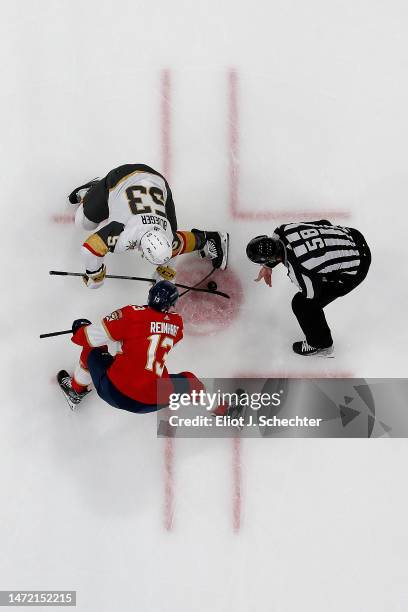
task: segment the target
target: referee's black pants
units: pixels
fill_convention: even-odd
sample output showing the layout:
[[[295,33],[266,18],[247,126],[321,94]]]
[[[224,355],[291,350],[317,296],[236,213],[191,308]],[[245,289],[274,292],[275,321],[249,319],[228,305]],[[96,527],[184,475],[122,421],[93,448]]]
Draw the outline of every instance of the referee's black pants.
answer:
[[[325,307],[336,299],[349,293],[364,280],[368,272],[371,262],[371,253],[361,233],[353,229],[353,237],[360,254],[360,264],[356,274],[352,275],[346,273],[336,272],[322,275],[321,290],[317,297],[308,300],[302,292],[297,293],[292,300],[292,309],[305,335],[307,341],[310,346],[317,348],[325,348],[330,347],[333,343],[331,332],[326,320],[324,312]]]

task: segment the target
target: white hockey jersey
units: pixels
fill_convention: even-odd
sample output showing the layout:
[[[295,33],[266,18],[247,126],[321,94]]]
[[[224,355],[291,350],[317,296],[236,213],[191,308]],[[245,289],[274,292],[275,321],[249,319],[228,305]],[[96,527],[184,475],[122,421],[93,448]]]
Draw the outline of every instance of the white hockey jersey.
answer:
[[[144,171],[136,170],[120,179],[108,192],[108,200],[109,216],[99,224],[95,231],[82,245],[82,255],[85,270],[92,272],[100,268],[105,256],[108,252],[121,253],[130,250],[138,250],[140,246],[140,239],[147,232],[155,228],[160,228],[166,235],[171,245],[173,238],[173,231],[166,213],[166,202],[169,196],[166,182],[162,176]]]

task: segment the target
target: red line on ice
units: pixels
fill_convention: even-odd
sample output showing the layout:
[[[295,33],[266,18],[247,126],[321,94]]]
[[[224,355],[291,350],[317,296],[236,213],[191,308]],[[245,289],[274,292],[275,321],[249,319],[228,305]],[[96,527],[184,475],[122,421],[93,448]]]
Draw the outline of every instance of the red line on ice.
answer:
[[[227,76],[228,80],[228,146],[229,168],[229,206],[230,214],[233,219],[250,221],[261,220],[283,220],[288,219],[293,220],[300,219],[304,220],[320,218],[330,218],[347,219],[351,217],[351,212],[344,210],[317,209],[297,210],[278,209],[272,210],[240,210],[239,193],[240,153],[239,130],[240,119],[239,112],[239,81],[238,72],[234,69],[230,69]]]
[[[59,214],[54,214],[50,216],[50,220],[54,223],[59,224],[70,224],[74,223],[75,217],[73,214],[68,213],[64,214],[63,213]]]
[[[171,178],[171,84],[171,74],[169,69],[165,69],[161,71],[160,80],[160,109],[161,131],[161,140],[162,172],[169,182]],[[174,456],[175,450],[174,446],[175,442],[173,438],[169,437],[164,440],[164,527],[168,532],[173,528],[174,514]]]
[[[167,180],[170,180],[172,156],[171,155],[171,74],[169,69],[164,69],[161,73],[161,138],[162,160],[163,173]]]
[[[232,459],[233,489],[233,504],[232,508],[233,512],[233,529],[235,533],[239,532],[241,525],[241,510],[242,490],[242,486],[241,482],[242,478],[241,461],[241,439],[237,437],[232,439]]]
[[[324,218],[348,219],[351,217],[351,213],[347,211],[335,210],[328,210],[319,209],[317,210],[295,210],[255,211],[240,211],[233,214],[234,219],[251,221],[262,220],[289,220],[293,221],[300,220],[314,220]]]
[[[282,378],[295,379],[320,379],[343,378],[355,378],[355,373],[345,370],[344,371],[314,372],[305,372],[299,371],[291,372],[287,371],[263,372],[239,372],[234,375],[235,378],[262,379],[273,378],[278,379]]]
[[[238,82],[238,76],[236,70],[230,70],[228,74],[228,93],[229,115],[228,127],[229,179],[229,201],[230,213],[234,219],[238,212],[238,197],[239,175],[239,137],[238,124],[239,120],[238,109],[238,96],[237,92]]]
[[[229,206],[230,212],[233,218],[237,216],[238,200],[239,174],[239,143],[238,118],[237,72],[231,69],[228,74],[228,100],[229,106],[228,129],[229,163]],[[241,477],[241,441],[239,437],[232,440],[232,513],[233,531],[238,534],[241,524],[241,508],[242,500]]]
[[[164,453],[165,475],[165,487],[164,492],[165,496],[164,503],[164,525],[166,530],[169,531],[173,528],[174,510],[174,439],[170,437],[166,437],[164,443]]]

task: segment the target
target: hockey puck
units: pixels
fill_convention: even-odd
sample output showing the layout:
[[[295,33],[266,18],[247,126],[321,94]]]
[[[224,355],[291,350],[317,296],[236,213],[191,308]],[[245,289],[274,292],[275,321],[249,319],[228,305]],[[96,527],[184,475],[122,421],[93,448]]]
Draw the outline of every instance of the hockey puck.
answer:
[[[201,286],[208,290],[207,294],[191,291],[177,303],[178,313],[183,317],[185,333],[192,336],[203,336],[214,335],[232,325],[238,318],[243,301],[243,290],[238,276],[231,266],[225,271],[216,270],[212,277],[203,282]],[[200,281],[208,272],[208,262],[203,260],[181,262],[177,271],[177,278],[179,282],[188,285],[200,285]],[[210,281],[214,282],[231,296],[229,300],[220,297],[207,288]]]
[[[217,289],[217,283],[214,281],[209,281],[207,284],[208,289],[211,291],[216,291]]]

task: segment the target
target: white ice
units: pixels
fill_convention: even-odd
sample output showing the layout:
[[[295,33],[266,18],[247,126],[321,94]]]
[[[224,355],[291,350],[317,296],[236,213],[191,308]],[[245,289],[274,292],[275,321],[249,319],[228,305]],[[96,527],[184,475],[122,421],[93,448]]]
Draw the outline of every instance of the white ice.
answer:
[[[406,264],[408,100],[408,5],[401,0],[339,0],[203,1],[52,0],[1,2],[0,43],[2,54],[1,133],[2,201],[2,389],[0,441],[0,589],[77,589],[80,612],[181,611],[365,612],[404,611],[408,605],[406,464],[408,455],[406,440],[244,440],[242,444],[242,525],[238,534],[232,530],[232,448],[230,440],[175,441],[174,487],[175,503],[174,528],[167,533],[163,526],[163,441],[155,437],[156,416],[138,416],[114,410],[91,396],[76,415],[69,412],[53,379],[61,366],[72,370],[79,352],[65,337],[39,341],[39,333],[69,327],[75,317],[95,318],[127,303],[144,302],[146,286],[113,281],[98,292],[87,291],[77,279],[49,278],[49,269],[78,270],[81,235],[73,226],[51,223],[51,215],[69,212],[64,198],[74,186],[122,163],[145,162],[161,170],[160,71],[171,70],[171,181],[181,227],[226,227],[231,235],[231,265],[242,281],[246,297],[238,321],[214,337],[186,338],[168,362],[171,372],[189,367],[201,376],[231,376],[238,371],[304,373],[350,372],[359,377],[406,376],[407,306]],[[373,265],[363,286],[327,310],[336,340],[337,359],[305,362],[291,354],[290,345],[300,334],[289,306],[294,289],[282,271],[274,273],[273,290],[253,283],[257,270],[244,258],[247,239],[288,220],[261,222],[232,220],[229,212],[227,71],[233,67],[239,75],[240,203],[245,210],[351,211],[347,223],[362,230],[373,252]],[[149,269],[130,255],[109,259],[110,272],[144,274]]]

